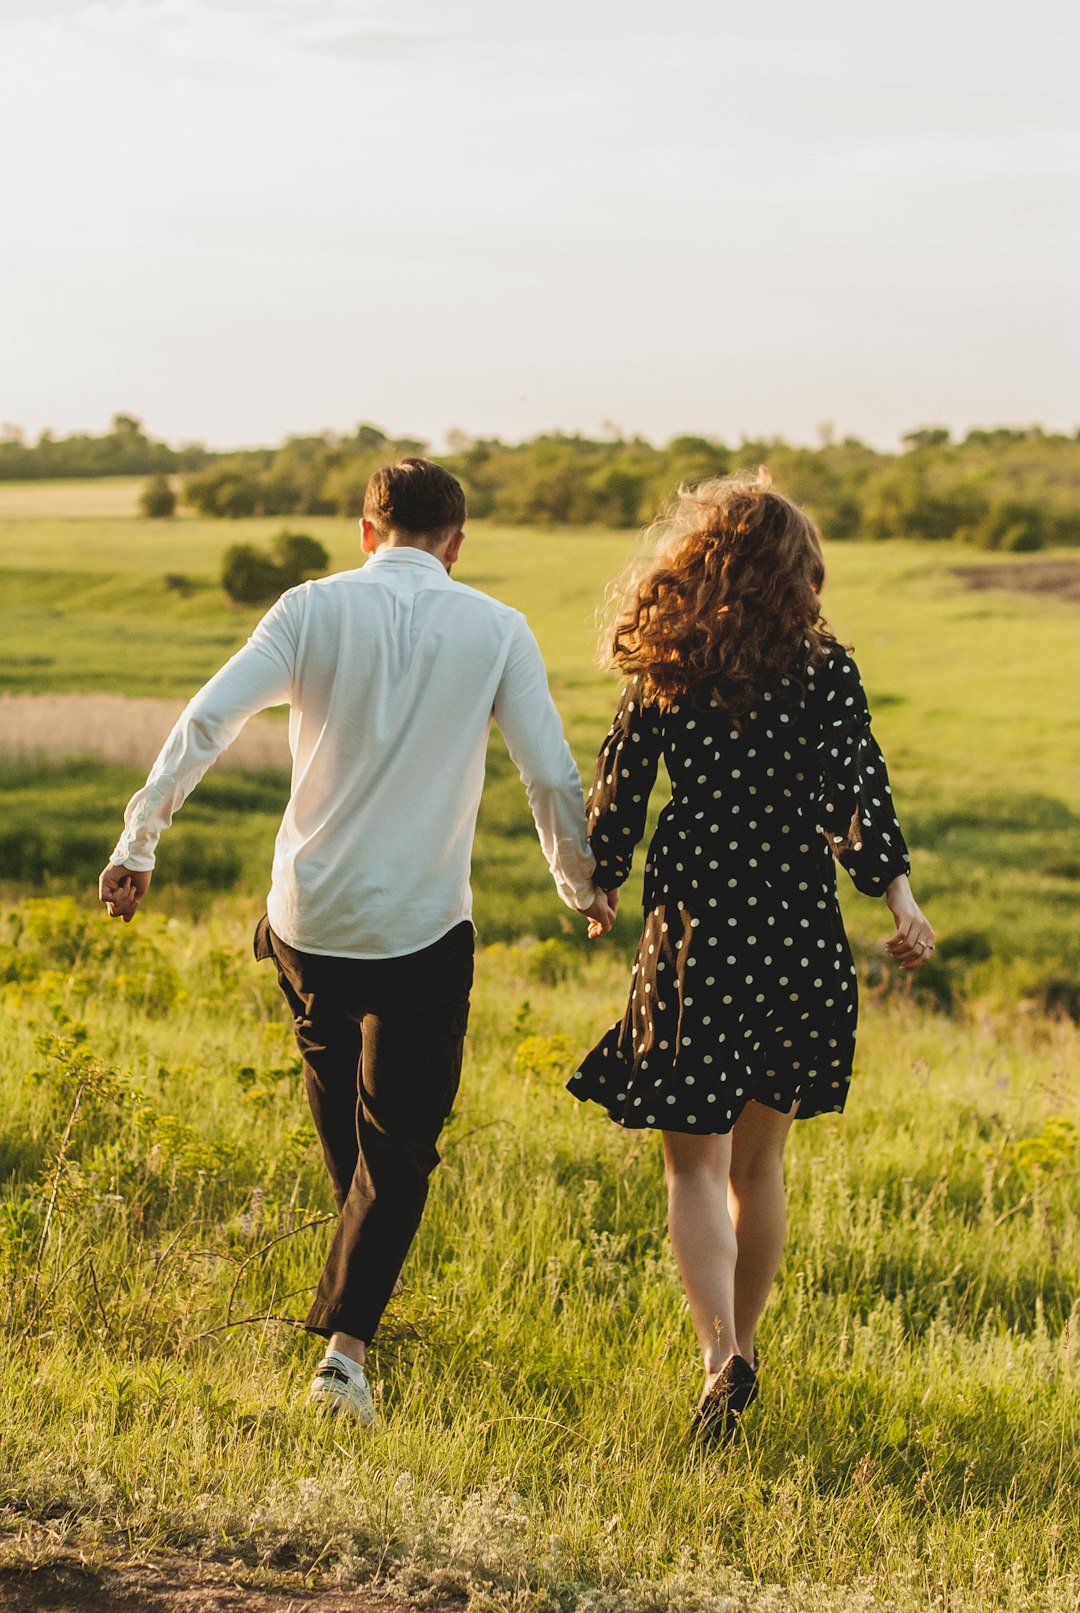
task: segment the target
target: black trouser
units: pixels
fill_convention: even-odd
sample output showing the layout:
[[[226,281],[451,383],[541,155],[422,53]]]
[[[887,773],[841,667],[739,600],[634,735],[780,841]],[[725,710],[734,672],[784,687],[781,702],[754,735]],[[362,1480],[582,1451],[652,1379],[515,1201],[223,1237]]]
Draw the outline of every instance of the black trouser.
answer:
[[[421,951],[395,958],[358,959],[310,954],[293,949],[274,934],[264,916],[255,933],[255,956],[275,960],[280,985],[292,1012],[310,1106],[322,1146],[340,1216],[305,1326],[325,1337],[338,1330],[368,1342],[372,1339],[420,1222],[428,1191],[428,1177],[440,1160],[436,1143],[458,1090],[473,971],[474,935],[467,920]]]

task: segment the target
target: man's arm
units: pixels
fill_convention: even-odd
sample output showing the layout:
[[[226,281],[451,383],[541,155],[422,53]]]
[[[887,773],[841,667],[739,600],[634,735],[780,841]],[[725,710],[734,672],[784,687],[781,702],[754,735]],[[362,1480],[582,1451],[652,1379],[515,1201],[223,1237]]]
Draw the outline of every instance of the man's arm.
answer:
[[[541,845],[562,901],[581,913],[595,908],[594,921],[611,927],[606,905],[592,880],[595,863],[586,838],[583,796],[580,777],[564,735],[561,720],[550,694],[545,667],[535,638],[522,616],[518,622],[494,702],[493,715],[523,781]]]
[[[195,695],[177,721],[151,771],[145,786],[133,796],[125,811],[125,826],[101,879],[98,889],[112,916],[131,919],[148,885],[158,839],[176,812],[218,755],[230,745],[252,714],[287,700],[291,694],[301,605],[296,590],[282,596],[259,623],[245,646]]]

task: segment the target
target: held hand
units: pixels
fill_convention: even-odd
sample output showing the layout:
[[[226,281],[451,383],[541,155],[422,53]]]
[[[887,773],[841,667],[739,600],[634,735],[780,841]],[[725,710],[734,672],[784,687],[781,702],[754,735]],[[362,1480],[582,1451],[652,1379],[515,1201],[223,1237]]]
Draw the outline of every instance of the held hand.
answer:
[[[895,932],[885,943],[885,949],[899,965],[902,971],[911,972],[927,962],[935,947],[935,931],[915,901],[906,876],[899,876],[889,886],[885,894],[887,903],[893,915],[896,927]]]
[[[606,892],[597,890],[593,901],[586,909],[578,909],[589,919],[588,938],[592,940],[598,939],[609,932],[614,922],[617,905],[617,898],[613,905]]]
[[[110,863],[101,874],[99,881],[99,898],[106,904],[109,917],[122,919],[124,923],[130,923],[150,885],[152,876],[150,872],[135,871]]]

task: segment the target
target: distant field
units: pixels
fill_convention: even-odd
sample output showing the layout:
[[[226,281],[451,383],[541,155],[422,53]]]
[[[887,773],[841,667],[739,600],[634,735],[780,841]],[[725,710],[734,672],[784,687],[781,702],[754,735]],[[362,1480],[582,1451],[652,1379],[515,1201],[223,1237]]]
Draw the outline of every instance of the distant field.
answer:
[[[137,476],[64,481],[0,482],[0,519],[64,517],[97,518],[135,517],[139,514],[139,497],[146,483],[147,477]]]
[[[1010,567],[1028,580],[1035,561],[983,558],[948,545],[832,545],[826,607],[838,631],[855,645],[914,851],[917,882],[944,936],[939,958],[920,986],[947,997],[958,984],[1080,1007],[1080,945],[1072,918],[1080,888],[1080,723],[1069,690],[1080,685],[1080,615],[1067,597],[1000,586]],[[0,583],[3,600],[0,687],[18,693],[80,691],[185,699],[243,642],[259,612],[232,607],[216,582],[221,555],[235,541],[264,542],[283,524],[279,520],[150,522],[139,517],[25,515],[0,520]],[[596,605],[635,547],[634,536],[606,531],[508,529],[475,523],[456,575],[526,610],[542,644],[570,739],[586,777],[614,704],[615,684],[594,665]],[[58,765],[51,774],[0,756],[0,877],[89,883],[143,767]],[[210,776],[165,839],[160,857],[159,900],[193,899],[222,881],[261,891],[286,782],[265,775],[240,806],[234,785]],[[569,921],[553,902],[517,779],[496,737],[477,853],[477,909],[486,935],[561,934]],[[338,570],[361,559],[355,523],[326,518],[292,523],[320,537]],[[845,892],[854,938],[869,956],[882,927],[874,906]],[[57,499],[100,496],[93,483],[11,490],[48,510]],[[974,591],[959,567],[994,575],[994,588]],[[165,587],[169,573],[188,578],[186,595]],[[139,758],[154,744],[141,717]]]

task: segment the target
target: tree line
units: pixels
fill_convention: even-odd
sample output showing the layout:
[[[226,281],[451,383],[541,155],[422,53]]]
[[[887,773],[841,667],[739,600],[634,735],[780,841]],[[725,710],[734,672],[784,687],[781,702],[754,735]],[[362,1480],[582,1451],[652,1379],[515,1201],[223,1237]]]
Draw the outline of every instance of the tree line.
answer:
[[[777,487],[813,512],[828,539],[957,538],[994,550],[1036,550],[1056,544],[1080,544],[1080,438],[1045,433],[1037,428],[973,431],[958,442],[943,427],[909,433],[901,453],[887,455],[851,437],[810,449],[775,440],[746,440],[734,447],[705,437],[679,436],[660,448],[641,438],[602,440],[548,433],[519,444],[453,435],[448,452],[435,456],[464,483],[470,515],[515,524],[637,526],[649,521],[677,486],[765,463]],[[360,514],[368,476],[389,459],[424,449],[422,443],[392,439],[368,424],[349,437],[294,437],[276,451],[227,455],[185,480],[185,500],[206,516]]]
[[[988,548],[1019,551],[1080,542],[1080,435],[1049,433],[1038,427],[974,430],[957,440],[942,426],[910,432],[898,453],[882,452],[850,436],[837,441],[825,430],[818,448],[793,446],[779,439],[745,439],[735,446],[707,437],[683,435],[659,447],[644,439],[547,433],[517,444],[451,432],[446,452],[433,455],[463,481],[471,515],[514,524],[562,524],[634,527],[649,521],[677,485],[766,463],[778,487],[813,512],[828,539],[957,538]],[[209,517],[359,515],[370,472],[393,458],[427,449],[421,440],[393,437],[366,423],[349,436],[330,433],[290,437],[279,447],[214,454],[202,447],[174,450],[148,439],[132,416],[117,416],[107,438],[45,439],[34,447],[0,440],[0,478],[147,472],[159,477],[181,472],[184,503]],[[40,454],[49,470],[26,471],[27,458]],[[168,514],[159,480],[155,502]],[[71,461],[62,463],[65,444],[71,446]]]
[[[70,479],[196,471],[216,456],[200,444],[175,449],[146,435],[141,421],[131,414],[114,414],[109,432],[97,436],[83,433],[58,438],[49,430],[43,431],[35,443],[29,443],[20,427],[8,424],[0,428],[0,481]]]

